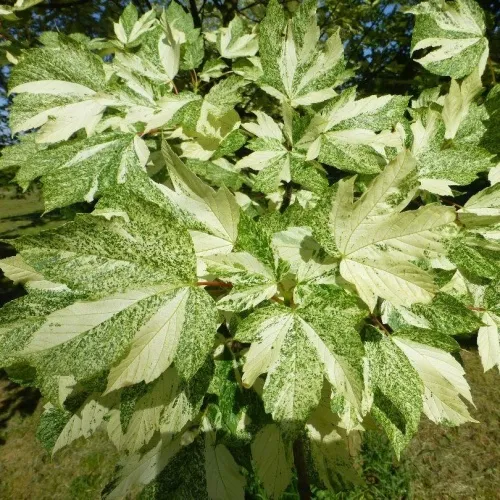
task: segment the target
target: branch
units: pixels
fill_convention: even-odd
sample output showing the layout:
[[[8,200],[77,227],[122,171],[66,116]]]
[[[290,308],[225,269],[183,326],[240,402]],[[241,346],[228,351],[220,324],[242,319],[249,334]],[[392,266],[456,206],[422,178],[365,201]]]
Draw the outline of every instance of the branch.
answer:
[[[496,85],[496,75],[494,66],[491,57],[488,57],[487,62],[487,64],[491,74],[492,80],[493,85]]]
[[[202,27],[202,23],[196,3],[196,0],[189,0],[189,9],[193,19],[195,29],[196,28],[200,28]]]
[[[302,438],[298,437],[293,444],[293,448],[294,464],[297,472],[298,480],[298,484],[299,496],[300,500],[311,500],[312,497],[309,482]]]
[[[74,1],[66,2],[50,2],[46,4],[38,4],[32,7],[34,8],[38,8],[38,9],[42,8],[49,9],[60,9],[89,3],[93,0],[72,0]]]
[[[361,46],[362,43],[375,27],[379,25],[380,21],[385,17],[387,18],[393,15],[397,11],[397,6],[394,7],[392,11],[388,14],[383,13],[388,6],[388,4],[383,4],[378,16],[363,33],[357,44],[354,49],[349,48],[349,52],[355,55],[357,51]]]
[[[256,1],[238,10],[240,13],[245,10],[250,9],[256,6],[261,5],[265,2],[262,0],[259,1]]]
[[[283,198],[282,204],[280,208],[280,213],[284,213],[286,209],[290,206],[293,193],[293,187],[292,182],[288,182],[285,186],[285,192]]]

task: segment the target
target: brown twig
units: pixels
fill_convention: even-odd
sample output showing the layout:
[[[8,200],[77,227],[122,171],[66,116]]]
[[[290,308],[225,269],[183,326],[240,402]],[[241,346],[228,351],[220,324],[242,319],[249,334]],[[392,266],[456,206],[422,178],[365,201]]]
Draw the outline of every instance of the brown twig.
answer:
[[[217,281],[201,281],[196,283],[196,286],[202,286],[221,287],[225,287],[229,288],[233,286],[232,283],[228,283]]]
[[[46,9],[58,9],[67,8],[75,6],[82,5],[88,3],[92,0],[72,0],[74,1],[66,2],[50,2],[46,4],[41,3],[34,6],[32,7],[39,9],[45,8]]]
[[[312,496],[309,481],[303,443],[302,438],[298,437],[293,444],[293,449],[294,463],[296,471],[297,471],[299,496],[300,500],[311,500]]]
[[[453,201],[442,198],[441,197],[441,201],[444,203],[455,207],[461,209],[463,208],[463,206],[454,202]]]
[[[280,304],[283,305],[285,304],[284,300],[276,296],[272,296],[270,300]]]
[[[383,323],[379,320],[377,316],[373,315],[370,316],[370,317],[377,327],[378,327],[383,331],[385,335],[389,336],[390,334],[389,330],[385,327]]]
[[[473,311],[484,312],[488,311],[488,309],[479,307],[467,306],[466,306],[469,310]]]
[[[489,57],[488,56],[487,63],[491,74],[492,80],[493,85],[496,85],[496,75],[492,59]]]

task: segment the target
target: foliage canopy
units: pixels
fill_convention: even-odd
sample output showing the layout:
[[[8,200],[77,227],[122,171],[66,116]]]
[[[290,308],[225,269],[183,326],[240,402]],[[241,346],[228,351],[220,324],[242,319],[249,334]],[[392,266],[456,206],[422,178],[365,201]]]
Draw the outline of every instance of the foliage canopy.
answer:
[[[411,50],[417,61],[431,73],[447,78],[442,86],[428,88],[419,95],[356,95],[338,31],[325,38],[317,23],[316,0],[303,1],[291,17],[276,0],[270,1],[263,22],[252,26],[240,16],[216,30],[203,32],[178,3],[141,13],[130,3],[114,24],[114,39],[47,32],[40,37],[40,45],[10,56],[11,129],[20,142],[3,150],[0,165],[24,190],[41,182],[45,212],[81,213],[47,230],[30,229],[11,242],[18,254],[0,261],[0,267],[8,278],[25,286],[27,294],[0,309],[0,363],[14,380],[39,387],[47,400],[38,435],[53,453],[103,426],[124,459],[107,496],[120,499],[139,484],[144,498],[244,498],[246,486],[257,480],[269,498],[279,498],[289,486],[293,469],[315,486],[336,491],[360,481],[351,462],[363,430],[376,426],[386,432],[398,457],[417,431],[422,412],[437,424],[456,425],[475,421],[468,411],[473,398],[459,362],[457,337],[478,333],[478,345],[485,370],[500,366],[500,174],[499,155],[500,85],[485,89],[482,78],[488,63],[488,42],[482,9],[472,0],[422,2],[408,11],[416,17]],[[2,8],[0,14],[12,21],[18,10],[40,2],[17,2],[13,8]]]

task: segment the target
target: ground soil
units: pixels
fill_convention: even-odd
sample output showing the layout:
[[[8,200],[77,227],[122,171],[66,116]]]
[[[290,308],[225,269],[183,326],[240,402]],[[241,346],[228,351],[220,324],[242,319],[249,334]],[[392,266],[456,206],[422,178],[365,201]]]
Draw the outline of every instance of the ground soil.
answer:
[[[424,419],[418,433],[400,465],[389,462],[376,464],[378,468],[394,471],[394,483],[401,482],[397,475],[403,473],[409,476],[408,491],[402,494],[400,485],[392,494],[390,488],[385,488],[383,496],[366,489],[359,498],[406,498],[439,500],[472,499],[485,500],[500,499],[500,376],[497,370],[483,373],[477,352],[461,351],[476,406],[471,412],[480,423],[464,425],[458,428],[442,428]],[[80,440],[73,446],[60,452],[53,458],[41,447],[35,436],[38,419],[43,409],[38,393],[33,390],[19,387],[3,378],[0,382],[0,499],[5,500],[99,500],[101,490],[111,477],[117,460],[117,453],[101,432],[87,442]]]

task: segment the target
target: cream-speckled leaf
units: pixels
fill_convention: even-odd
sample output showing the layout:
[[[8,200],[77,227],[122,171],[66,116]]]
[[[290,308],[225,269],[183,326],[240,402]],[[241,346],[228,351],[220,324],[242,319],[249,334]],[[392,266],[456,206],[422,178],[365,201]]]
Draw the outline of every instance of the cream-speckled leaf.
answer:
[[[258,41],[256,33],[248,33],[246,29],[245,24],[242,18],[237,15],[229,24],[227,28],[221,27],[217,34],[217,47],[221,56],[228,59],[236,59],[236,58],[253,56],[258,52]]]
[[[255,464],[258,476],[262,483],[266,492],[270,498],[280,498],[292,479],[292,452],[290,443],[286,443],[278,427],[274,424],[269,424],[259,431],[251,445],[252,453],[252,457]]]
[[[25,263],[21,256],[17,255],[18,256],[10,257],[0,260],[0,268],[3,272],[5,276],[16,284],[19,283],[25,283],[31,281],[40,281],[44,279],[42,275],[38,273],[31,267]]]
[[[149,150],[143,140],[133,134],[110,133],[97,135],[88,139],[69,141],[64,144],[34,152],[26,157],[16,175],[16,181],[25,188],[36,178],[41,177],[44,185],[43,190],[46,210],[50,210],[82,201],[92,202],[97,197],[145,171],[145,164],[149,156]]]
[[[170,293],[164,303],[142,328],[136,334],[132,342],[130,352],[117,366],[112,368],[108,377],[108,392],[143,381],[148,383],[159,377],[174,361],[180,375],[188,379],[200,368],[202,362],[212,346],[217,320],[215,304],[208,294],[199,289],[191,288],[180,288]],[[192,351],[196,352],[196,356],[191,355]]]
[[[449,130],[453,135],[453,141],[445,140],[446,126],[441,113],[431,108],[426,110],[410,125],[413,137],[412,153],[417,162],[417,167],[420,179],[428,180],[432,179],[441,183],[432,192],[444,195],[443,189],[450,190],[449,185],[467,185],[474,181],[479,172],[487,171],[495,165],[495,156],[483,139],[486,133],[485,121],[487,116],[484,106],[477,106],[471,99],[467,99],[467,114],[460,113],[464,101],[459,102],[456,110],[450,109],[449,120]],[[460,169],[455,168],[457,164],[461,165]]]
[[[224,187],[216,191],[200,180],[197,176],[190,172],[164,140],[162,149],[176,191],[164,188],[165,195],[182,209],[189,213],[206,227],[215,236],[220,238],[226,242],[227,251],[229,251],[236,240],[240,209],[233,195]]]
[[[189,11],[186,12],[182,5],[176,2],[171,2],[165,12],[165,16],[173,33],[174,37],[181,46],[181,53],[180,70],[192,70],[198,67],[204,59],[204,47],[203,38],[199,28],[195,28],[194,24],[193,17]]]
[[[164,440],[160,440],[154,447],[143,455],[135,454],[129,457],[120,473],[117,483],[108,496],[110,500],[123,498],[135,486],[144,486],[151,482],[175,456],[183,446],[183,436],[181,434],[172,440],[167,436]]]
[[[15,67],[9,82],[10,91],[16,93],[10,119],[11,129],[15,133],[35,128],[42,127],[37,136],[37,141],[50,143],[68,139],[72,134],[83,127],[89,134],[93,132],[107,106],[114,102],[112,98],[103,93],[105,86],[105,74],[102,60],[83,46],[70,38],[61,35],[59,46],[29,49]]]
[[[44,0],[17,0],[14,5],[0,5],[0,16],[6,20],[11,21],[15,21],[19,19],[15,14],[16,11],[20,11],[25,10],[33,6],[42,2]]]
[[[360,483],[360,478],[353,465],[353,461],[350,455],[348,438],[343,430],[338,427],[339,419],[331,411],[326,401],[322,402],[309,419],[306,425],[306,430],[309,440],[312,458],[320,479],[324,486],[334,492],[340,485],[350,484],[355,485]]]
[[[243,128],[258,137],[263,138],[269,138],[277,140],[281,143],[284,139],[283,134],[280,128],[273,118],[264,112],[260,111],[254,111],[257,118],[257,123],[250,122],[242,124]]]
[[[14,242],[16,248],[22,255],[26,263],[49,280],[66,284],[73,289],[80,290],[97,297],[101,297],[134,289],[144,289],[152,286],[173,287],[188,283],[195,278],[196,263],[190,236],[183,226],[174,208],[167,205],[161,193],[147,180],[146,187],[157,199],[158,204],[141,197],[138,193],[129,193],[124,185],[120,195],[112,199],[101,200],[100,205],[104,208],[104,201],[115,211],[123,212],[126,207],[127,218],[112,216],[109,221],[103,216],[79,215],[74,221],[52,231],[46,231],[34,236],[27,236]],[[135,183],[135,190],[140,191],[140,183]]]
[[[155,129],[161,128],[167,125],[177,113],[190,103],[199,99],[198,95],[187,92],[183,92],[179,94],[167,95],[163,97],[156,102],[156,109],[152,110],[153,112],[148,118],[145,128],[145,133],[149,132]],[[139,115],[144,114],[144,112],[140,107],[139,112],[138,121],[144,121],[144,117]]]
[[[480,327],[478,331],[478,338],[477,340],[479,352],[484,370],[487,371],[496,366],[500,370],[500,316],[491,312],[485,312],[481,318],[485,326]]]
[[[293,428],[305,420],[319,401],[324,376],[355,411],[360,409],[361,391],[359,374],[349,363],[362,349],[358,334],[353,328],[364,314],[340,293],[329,295],[330,307],[334,304],[330,314],[336,311],[339,315],[336,325],[327,326],[321,322],[320,309],[324,313],[327,302],[316,303],[314,299],[304,302],[296,314],[282,307],[272,306],[255,311],[239,325],[236,338],[244,342],[252,342],[243,370],[243,385],[251,387],[260,375],[267,372],[263,398],[266,410],[273,415],[274,419]],[[344,345],[335,338],[336,332],[344,337]]]
[[[233,287],[230,293],[217,302],[217,307],[224,311],[240,312],[254,308],[264,301],[269,300],[277,293],[278,289],[276,282],[267,282],[267,281],[262,284],[241,285],[237,285]]]
[[[33,288],[25,299],[25,313],[6,322],[8,326],[3,339],[5,349],[2,355],[10,359],[13,352],[37,366],[37,379],[46,391],[57,392],[58,375],[72,375],[77,382],[102,373],[125,358],[134,337],[171,296],[172,290],[192,283],[195,279],[195,258],[189,235],[176,218],[162,203],[164,199],[159,191],[152,190],[148,196],[158,197],[158,205],[144,199],[139,202],[130,192],[127,196],[127,217],[111,217],[109,221],[102,217],[85,215],[55,231],[46,231],[37,236],[25,237],[15,243],[27,263],[48,280],[57,275],[57,282],[68,286],[56,285]],[[215,334],[215,305],[202,289],[192,292],[212,304],[213,331],[194,326],[193,338],[189,332],[179,344],[177,355],[185,364],[178,371],[188,374],[203,364]],[[196,314],[192,320],[196,323],[210,318],[210,311],[202,307],[204,314]],[[107,199],[108,206],[118,209],[123,207],[119,196],[113,201]],[[196,347],[182,351],[195,338]],[[38,314],[30,313],[27,307],[36,307]],[[11,325],[25,316],[21,323]]]
[[[333,33],[325,44],[319,45],[320,32],[316,19],[316,5],[311,2],[304,3],[296,12],[292,20],[287,22],[282,8],[276,0],[272,0],[268,6],[266,16],[260,25],[259,48],[263,71],[261,86],[265,91],[283,101],[288,101],[293,107],[322,102],[336,95],[332,89],[344,68],[343,49],[338,32]]]
[[[252,255],[246,252],[237,252],[235,253],[209,256],[204,258],[203,261],[205,263],[208,274],[218,276],[219,279],[231,282],[234,286],[230,293],[218,301],[217,305],[221,310],[238,311],[253,308],[263,301],[269,299],[275,295],[277,291],[277,284],[273,269],[264,264]]]
[[[298,272],[299,268],[313,259],[318,257],[321,247],[314,239],[312,235],[312,231],[308,228],[302,227],[292,227],[284,231],[275,233],[272,238],[272,245],[275,252],[284,260],[289,263],[293,271]],[[305,269],[302,270],[304,275]]]
[[[496,184],[500,183],[500,164],[493,167],[491,168],[488,175],[488,179],[492,185],[496,185]]]
[[[212,375],[211,364],[205,363],[196,374],[188,381],[180,379],[176,371],[171,368],[165,374],[172,386],[170,399],[164,398],[163,402],[164,408],[160,423],[160,433],[168,435],[175,435],[183,430],[186,425],[195,419],[199,412],[202,405],[207,390],[208,382]]]
[[[331,212],[330,223],[338,249],[343,255],[340,265],[340,273],[348,281],[354,284],[361,297],[373,311],[379,296],[397,305],[407,306],[417,302],[429,303],[437,289],[430,275],[411,261],[424,258],[431,258],[443,252],[440,230],[455,221],[455,211],[448,207],[432,205],[426,206],[418,210],[399,213],[410,200],[416,190],[415,175],[415,161],[409,153],[404,152],[388,165],[358,200],[353,203],[354,178],[340,182],[336,199]]]
[[[445,139],[453,139],[457,132],[462,121],[469,111],[470,104],[475,97],[481,92],[482,88],[480,74],[474,72],[464,79],[461,84],[454,80],[451,81],[449,93],[445,96],[442,113],[442,117],[445,124]]]
[[[25,353],[32,353],[53,348],[61,344],[69,341],[80,335],[86,333],[110,320],[121,312],[138,304],[142,301],[155,295],[164,290],[160,289],[150,288],[151,289],[135,290],[110,296],[97,301],[81,302],[76,302],[64,309],[54,312],[47,317],[45,322],[34,334],[29,344],[25,349]]]
[[[418,374],[424,386],[423,401],[423,409],[428,418],[437,423],[445,423],[449,425],[458,425],[469,421],[476,422],[470,415],[466,406],[459,396],[461,396],[472,404],[472,399],[469,386],[464,377],[464,371],[460,364],[448,353],[434,347],[417,343],[408,339],[399,337],[393,337],[395,344],[403,351]]]
[[[326,379],[331,385],[336,399],[343,401],[337,411],[342,419],[341,425],[350,431],[358,427],[365,410],[362,404],[363,378],[363,373],[362,359],[364,355],[364,350],[358,330],[360,324],[367,312],[356,297],[346,292],[337,286],[330,284],[316,284],[312,281],[297,287],[295,297],[300,305],[296,309],[300,316],[309,341],[315,347],[317,355],[324,365]],[[330,320],[335,317],[335,321]]]
[[[205,434],[205,461],[207,488],[208,496],[214,500],[244,500],[246,479],[242,474],[239,466],[234,459],[227,447],[222,444],[217,444],[214,431],[210,431]]]
[[[51,453],[54,454],[59,450],[81,437],[89,438],[98,428],[104,422],[104,418],[109,412],[111,408],[115,403],[116,398],[110,397],[100,398],[99,395],[94,393],[87,398],[77,413],[72,416],[62,431],[57,440]]]
[[[475,229],[479,231],[483,230],[487,230],[488,226],[500,222],[500,186],[496,184],[473,195],[458,212],[458,216],[461,223],[465,224],[469,228],[473,230]]]
[[[154,434],[160,427],[160,421],[165,404],[174,397],[178,385],[178,381],[173,370],[168,370],[160,377],[155,382],[148,392],[135,403],[134,410],[122,439],[121,444],[122,448],[131,453],[137,452],[150,441]]]
[[[437,289],[429,275],[412,263],[407,262],[406,258],[397,260],[377,250],[368,249],[357,253],[355,258],[345,258],[341,261],[339,270],[343,278],[354,284],[359,295],[373,312],[377,303],[377,297],[381,297],[391,302],[395,305],[410,305],[417,302],[427,303],[431,301],[433,296]]]
[[[124,10],[119,19],[118,23],[114,23],[114,31],[117,38],[123,46],[132,47],[139,45],[144,34],[150,30],[154,25],[156,21],[156,14],[154,10],[151,10],[147,12],[139,18],[136,6],[131,2]]]
[[[500,323],[500,317],[491,311],[482,313],[481,319],[484,325],[479,328],[477,342],[482,364],[485,372],[497,366],[500,371],[500,331],[499,327]]]
[[[129,53],[122,57],[122,60],[128,68],[132,69],[137,74],[159,84],[171,82],[176,76],[179,70],[181,54],[181,43],[184,37],[179,31],[173,30],[163,12],[160,20],[153,28],[146,31],[142,38],[142,42],[139,49],[136,53]]]
[[[387,160],[386,148],[402,149],[405,134],[398,122],[403,121],[403,114],[407,106],[408,98],[403,96],[396,96],[388,95],[379,97],[373,96],[356,100],[355,88],[346,90],[332,100],[318,113],[314,115],[302,137],[297,143],[297,147],[307,150],[307,159],[319,158],[322,162],[343,170],[372,174],[379,172]]]
[[[251,387],[260,375],[267,372],[267,376],[263,396],[266,411],[272,414],[275,421],[294,427],[306,420],[313,408],[318,404],[322,385],[322,376],[323,368],[315,350],[308,340],[302,326],[301,320],[284,308],[273,306],[253,312],[239,327],[236,338],[244,342],[252,342],[243,369],[243,384],[247,387]]]
[[[488,49],[488,40],[484,37],[486,28],[484,14],[478,4],[473,0],[456,0],[452,2],[442,2],[438,0],[432,0],[427,2],[423,2],[407,11],[416,15],[416,21],[411,46],[412,54],[419,50],[429,48],[433,49],[424,56],[415,60],[433,73],[458,79],[466,76],[477,69],[481,75],[484,70]]]
[[[423,387],[417,373],[404,354],[391,339],[384,337],[380,331],[370,326],[366,328],[370,334],[365,345],[367,354],[370,378],[370,385],[374,395],[373,405],[371,413],[387,434],[398,457],[417,432],[422,410],[422,401]]]

